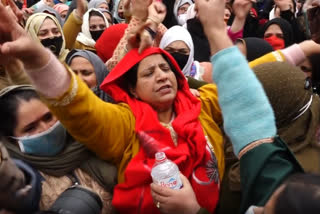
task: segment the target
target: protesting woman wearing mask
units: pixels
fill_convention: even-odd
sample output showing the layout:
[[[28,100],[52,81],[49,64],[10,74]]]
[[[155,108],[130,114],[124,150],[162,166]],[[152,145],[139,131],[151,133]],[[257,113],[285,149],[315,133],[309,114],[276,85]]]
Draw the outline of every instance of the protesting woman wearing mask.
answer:
[[[64,33],[66,38],[66,47],[71,50],[72,49],[81,49],[86,50],[95,51],[95,44],[105,29],[109,27],[109,23],[107,19],[103,13],[99,9],[93,8],[87,10],[87,6],[83,0],[77,0],[77,7],[69,16],[63,28]]]
[[[77,184],[90,189],[99,195],[103,202],[103,208],[102,213],[112,213],[111,203],[113,186],[115,185],[116,171],[115,167],[94,157],[84,146],[76,142],[67,134],[66,130],[56,118],[42,102],[33,88],[27,85],[22,85],[18,86],[10,86],[0,91],[1,114],[0,115],[1,121],[7,121],[7,123],[2,123],[0,127],[0,132],[4,143],[12,157],[23,161],[27,163],[32,167],[40,172],[42,178],[40,183],[41,187],[38,190],[38,194],[34,194],[32,200],[40,204],[35,204],[41,210],[48,210],[56,200],[62,192],[71,186]]]
[[[36,13],[28,18],[25,29],[28,33],[35,41],[40,42],[43,46],[48,48],[58,57],[60,61],[64,61],[69,51],[65,47],[65,38],[61,27],[59,23],[55,17],[47,13]]]
[[[222,107],[225,129],[235,143],[235,150],[237,154],[249,143],[259,139],[272,138],[276,133],[273,113],[261,86],[248,66],[246,61],[236,47],[231,47],[232,43],[227,36],[223,19],[224,3],[213,4],[217,18],[208,20],[208,14],[203,24],[209,36],[215,67],[214,77],[219,90],[219,104],[217,99],[217,88],[210,84],[200,88],[200,99],[195,98],[190,92],[186,80],[177,64],[169,53],[157,48],[149,48],[145,50],[132,49],[119,63],[100,86],[114,98],[117,104],[105,103],[95,96],[72,72],[65,68],[45,49],[31,41],[18,26],[14,24],[0,5],[1,20],[0,31],[9,37],[1,39],[1,54],[4,59],[10,56],[17,57],[23,61],[28,74],[52,111],[72,135],[102,158],[113,161],[118,167],[118,184],[114,191],[113,204],[120,213],[159,213],[163,208],[163,201],[152,199],[149,185],[152,181],[150,174],[154,159],[154,151],[165,151],[168,158],[175,162],[191,184],[199,204],[212,213],[216,207],[219,197],[219,183],[223,176],[224,165],[222,133],[219,127],[222,121],[219,105]],[[154,139],[150,145],[145,141],[139,141],[138,136],[142,131]],[[9,23],[12,31],[5,31]],[[32,65],[29,61],[30,57],[35,58]],[[233,113],[242,110],[241,116]],[[262,116],[258,121],[254,115]],[[238,84],[237,91],[231,90]],[[234,59],[231,63],[225,63],[230,61],[230,57]],[[152,4],[161,4],[159,1]],[[246,108],[247,103],[251,104]]]

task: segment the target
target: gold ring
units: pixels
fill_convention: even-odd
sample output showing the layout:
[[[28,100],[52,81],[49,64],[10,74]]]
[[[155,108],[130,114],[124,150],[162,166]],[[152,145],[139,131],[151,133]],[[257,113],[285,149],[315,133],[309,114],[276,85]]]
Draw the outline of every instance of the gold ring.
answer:
[[[157,202],[156,206],[159,210],[160,208],[160,202]]]

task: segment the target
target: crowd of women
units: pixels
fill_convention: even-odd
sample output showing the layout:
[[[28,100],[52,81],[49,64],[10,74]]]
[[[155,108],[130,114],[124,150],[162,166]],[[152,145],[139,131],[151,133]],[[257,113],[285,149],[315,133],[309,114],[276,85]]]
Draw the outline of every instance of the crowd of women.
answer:
[[[0,213],[63,213],[76,214],[146,213],[181,214],[224,213],[270,214],[291,213],[320,213],[319,199],[320,181],[320,47],[320,0],[89,0],[1,0],[0,8]],[[179,167],[183,187],[177,190],[154,184],[151,175],[156,152],[162,152]]]

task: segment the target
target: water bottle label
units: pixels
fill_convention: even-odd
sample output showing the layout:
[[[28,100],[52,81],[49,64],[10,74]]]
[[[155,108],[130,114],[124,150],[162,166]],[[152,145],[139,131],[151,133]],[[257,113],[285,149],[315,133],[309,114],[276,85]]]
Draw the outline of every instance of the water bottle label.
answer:
[[[182,183],[179,173],[177,173],[177,174],[169,178],[163,179],[156,181],[154,182],[157,184],[163,187],[171,188],[172,189],[180,189],[182,187]]]

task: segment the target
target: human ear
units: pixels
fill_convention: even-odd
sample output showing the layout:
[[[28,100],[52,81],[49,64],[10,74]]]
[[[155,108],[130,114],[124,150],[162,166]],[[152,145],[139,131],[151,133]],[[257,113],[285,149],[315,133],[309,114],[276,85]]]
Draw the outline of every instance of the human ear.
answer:
[[[129,90],[130,94],[137,99],[138,99],[138,96],[135,90],[135,88],[130,87]]]

